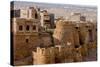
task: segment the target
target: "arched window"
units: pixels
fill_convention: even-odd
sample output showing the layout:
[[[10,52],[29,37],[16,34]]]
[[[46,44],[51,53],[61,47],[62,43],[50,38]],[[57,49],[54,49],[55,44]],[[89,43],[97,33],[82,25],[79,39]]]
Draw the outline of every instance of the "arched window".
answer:
[[[23,26],[21,25],[19,25],[19,31],[22,31],[23,30]]]
[[[33,30],[36,30],[36,26],[34,24],[33,26]]]
[[[29,43],[29,39],[26,39],[26,43]]]
[[[96,31],[97,33],[97,29],[96,27]]]
[[[37,11],[35,14],[35,19],[37,19],[38,18]]]
[[[85,44],[84,43],[83,39],[82,41],[82,36],[80,31],[78,31],[79,39],[80,46],[81,45]]]
[[[88,30],[89,32],[89,42],[93,42],[93,35],[92,30]]]
[[[28,24],[26,27],[26,31],[29,31],[30,28]]]
[[[75,27],[75,29],[79,29],[79,27]]]

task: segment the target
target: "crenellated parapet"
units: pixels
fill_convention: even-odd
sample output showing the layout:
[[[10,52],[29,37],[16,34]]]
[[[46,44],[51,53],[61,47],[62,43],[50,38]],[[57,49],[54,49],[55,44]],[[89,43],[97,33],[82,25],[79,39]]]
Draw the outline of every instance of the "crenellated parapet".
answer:
[[[36,52],[32,52],[33,54],[33,64],[48,64],[56,62],[55,61],[55,52],[54,47],[47,48],[43,48],[37,47]]]

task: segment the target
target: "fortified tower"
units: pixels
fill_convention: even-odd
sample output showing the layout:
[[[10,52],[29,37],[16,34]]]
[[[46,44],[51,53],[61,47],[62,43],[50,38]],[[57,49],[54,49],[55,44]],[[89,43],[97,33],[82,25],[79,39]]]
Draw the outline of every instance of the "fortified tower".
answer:
[[[33,56],[33,64],[50,64],[55,63],[55,52],[54,47],[43,48],[37,47],[36,51],[34,51],[32,52]]]
[[[63,50],[64,55],[63,53],[64,59],[60,59],[63,60],[63,62],[74,62],[75,59],[73,58],[76,56],[75,51],[77,49],[80,47],[79,38],[78,29],[77,31],[78,25],[74,24],[77,23],[73,21],[59,20],[56,22],[56,29],[54,31],[53,38],[54,36],[54,41],[55,45],[60,45],[65,47],[63,47],[64,51]],[[59,54],[61,54],[60,52]]]
[[[73,29],[73,24],[71,24],[71,21],[58,20],[60,21],[56,22],[56,29],[54,30],[54,34],[53,34],[55,45],[67,45],[67,43],[71,43],[73,48],[74,45],[74,38],[72,37],[74,37],[73,33],[74,27]]]

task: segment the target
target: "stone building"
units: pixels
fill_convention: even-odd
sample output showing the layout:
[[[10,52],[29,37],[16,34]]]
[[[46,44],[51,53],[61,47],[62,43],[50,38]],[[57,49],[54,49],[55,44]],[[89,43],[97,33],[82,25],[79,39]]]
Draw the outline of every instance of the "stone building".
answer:
[[[78,23],[74,21],[58,20],[56,24],[56,28],[55,28],[53,36],[54,40],[54,46],[50,47],[44,47],[42,48],[38,47],[37,50],[32,52],[33,56],[33,64],[43,64],[58,63],[74,62],[78,62],[85,61],[84,58],[85,57],[87,57],[89,52],[93,47],[94,46],[96,46],[96,39],[95,41],[96,35],[96,26],[95,24],[90,22],[82,23]],[[50,49],[53,52],[51,53],[50,54]],[[48,53],[46,54],[44,56],[44,53]]]
[[[72,12],[70,16],[67,18],[65,19],[69,20],[79,22],[81,21],[86,22],[87,20],[86,16],[81,14],[82,13],[74,13]]]
[[[34,50],[33,55],[33,64],[50,64],[55,63],[55,56],[54,47],[48,48],[43,48],[37,47],[36,52]]]
[[[46,32],[41,32],[39,35],[39,39],[41,40],[40,45],[37,47],[41,46],[39,47],[48,47],[52,45],[53,44],[52,41],[52,36],[51,38],[52,35],[50,33]]]
[[[31,19],[40,19],[40,17],[38,9],[34,7],[28,7],[30,8],[17,9],[12,9],[11,12],[12,13],[11,16],[13,18],[18,18]]]
[[[83,58],[88,55],[89,50],[91,50],[91,48],[96,47],[97,31],[96,24],[89,21],[86,21],[86,17],[82,16],[79,14],[74,15],[75,18],[73,20],[69,19],[65,20],[61,18],[59,18],[56,22],[56,26],[55,30],[54,27],[55,26],[54,21],[54,14],[49,13],[45,10],[41,12],[37,9],[33,7],[32,7],[25,9],[11,10],[12,13],[11,18],[11,37],[12,43],[11,41],[12,46],[13,56],[14,65],[20,65],[37,64],[43,64],[60,63],[73,62],[77,62],[84,61],[84,59]],[[51,33],[50,31],[48,33],[48,28],[50,30],[50,29],[54,29],[54,31],[54,32]],[[76,21],[72,21],[76,18],[78,19]],[[79,15],[78,16],[78,17],[75,16]],[[47,30],[43,30],[46,29],[47,29]],[[33,57],[33,61],[32,59]]]
[[[33,62],[29,60],[25,61],[22,60],[28,57],[33,58],[29,56],[31,56],[31,51],[33,51],[35,47],[38,47],[36,46],[40,45],[39,35],[40,25],[40,17],[37,10],[33,7],[28,8],[30,9],[22,10],[20,8],[19,12],[19,16],[17,18],[16,16],[16,12],[15,12],[13,17],[11,19],[11,35],[12,43],[13,47],[12,45],[13,50],[11,51],[15,51],[13,53],[13,59],[14,63],[12,64],[17,65],[21,65],[30,64]]]
[[[96,31],[95,33],[96,27],[96,25],[94,23],[90,22],[78,23],[74,21],[65,21],[61,20],[56,23],[56,28],[53,35],[55,42],[54,40],[55,44],[56,45],[60,44],[61,45],[62,44],[63,46],[65,40],[65,42],[69,42],[73,44],[75,46],[73,47],[78,46],[84,45],[85,49],[87,50],[85,46],[90,46],[86,44],[93,43],[95,42],[96,35],[95,37]],[[87,53],[86,51],[85,53]]]
[[[47,12],[47,10],[42,10],[44,11],[40,11],[41,21],[40,19],[41,23],[41,26],[44,28],[54,28],[54,14]]]
[[[36,64],[47,64],[60,63],[65,63],[68,62],[66,63],[73,62],[78,62],[82,61],[82,57],[81,53],[80,48],[79,48],[72,50],[73,49],[69,46],[55,45],[57,46],[45,47],[37,47],[36,51],[34,51],[32,52],[33,56],[33,62],[34,66]]]

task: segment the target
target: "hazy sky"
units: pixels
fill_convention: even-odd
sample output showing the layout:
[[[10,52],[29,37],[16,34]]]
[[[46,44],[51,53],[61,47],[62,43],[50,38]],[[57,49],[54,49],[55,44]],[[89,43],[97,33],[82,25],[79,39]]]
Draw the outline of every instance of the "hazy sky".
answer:
[[[53,0],[55,1],[51,0],[40,0],[42,1],[38,0],[28,0],[28,2],[25,1],[27,0],[23,0],[24,1],[23,3],[22,0],[21,0],[21,2],[20,1],[14,3],[15,7],[15,9],[19,8],[17,9],[22,8],[26,8],[30,6],[38,5],[39,7],[43,9],[44,8],[48,9],[48,11],[54,13],[56,17],[57,16],[58,17],[63,15],[64,16],[66,17],[67,16],[65,15],[70,16],[70,13],[73,12],[78,12],[82,13],[87,17],[89,18],[87,19],[91,19],[91,17],[93,21],[94,20],[98,17],[96,17],[97,15],[97,9],[92,8],[94,7],[90,8],[90,5],[97,6],[96,3],[96,1],[92,0]],[[60,9],[56,9],[52,8],[54,7],[58,8],[58,5],[52,6],[54,5],[48,4],[50,5],[47,5],[43,4],[45,5],[41,4],[36,4],[33,2],[39,2],[52,3],[56,3],[67,4],[71,4],[78,5],[76,9],[76,7],[70,7],[72,6],[68,7],[67,7],[68,5],[65,6],[64,4],[63,7],[67,8],[65,9],[62,10],[62,8]],[[88,7],[87,9],[85,6],[81,7],[83,6],[79,7],[79,5],[87,5]],[[13,0],[15,1],[17,0]]]
[[[36,2],[43,2],[56,3],[60,3],[69,4],[73,4],[86,5],[97,5],[98,4],[98,0],[20,0],[23,1],[29,1],[33,2],[31,1]],[[20,1],[18,0],[13,0],[16,1]]]

